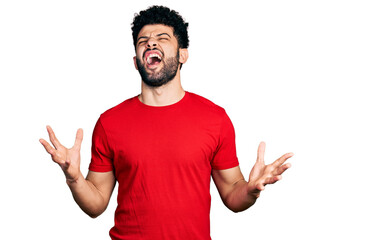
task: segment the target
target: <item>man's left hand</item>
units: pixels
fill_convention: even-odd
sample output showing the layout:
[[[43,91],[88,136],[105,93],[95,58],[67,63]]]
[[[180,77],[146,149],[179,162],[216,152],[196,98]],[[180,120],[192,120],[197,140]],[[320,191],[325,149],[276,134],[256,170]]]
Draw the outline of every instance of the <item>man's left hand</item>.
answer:
[[[261,142],[258,148],[258,153],[256,162],[252,169],[250,173],[248,185],[247,190],[248,194],[258,198],[260,194],[265,188],[266,184],[273,184],[278,181],[282,178],[282,173],[292,166],[290,163],[284,164],[286,160],[293,156],[293,153],[289,153],[285,154],[271,164],[265,165],[264,159],[265,147],[265,143]]]

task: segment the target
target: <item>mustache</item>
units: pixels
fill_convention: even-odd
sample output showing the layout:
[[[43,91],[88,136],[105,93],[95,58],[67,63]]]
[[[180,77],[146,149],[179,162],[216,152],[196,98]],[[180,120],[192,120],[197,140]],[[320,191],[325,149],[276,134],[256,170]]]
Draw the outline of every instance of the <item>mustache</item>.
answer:
[[[156,48],[152,48],[151,50],[150,48],[146,50],[143,52],[143,57],[145,57],[147,52],[150,51],[154,51],[155,50],[160,52],[162,57],[162,59],[164,55],[162,51]]]

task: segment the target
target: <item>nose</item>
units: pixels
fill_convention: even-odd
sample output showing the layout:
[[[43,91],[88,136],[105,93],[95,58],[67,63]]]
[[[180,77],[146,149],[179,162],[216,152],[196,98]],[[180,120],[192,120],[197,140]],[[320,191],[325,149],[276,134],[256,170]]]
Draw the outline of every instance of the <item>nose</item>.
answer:
[[[147,48],[153,48],[157,46],[157,43],[155,39],[153,38],[149,38],[147,42]]]

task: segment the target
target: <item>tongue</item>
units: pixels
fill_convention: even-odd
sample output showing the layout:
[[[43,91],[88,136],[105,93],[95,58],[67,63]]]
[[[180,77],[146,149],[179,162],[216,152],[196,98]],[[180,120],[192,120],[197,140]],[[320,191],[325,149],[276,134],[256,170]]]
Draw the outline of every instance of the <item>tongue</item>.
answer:
[[[155,65],[160,63],[162,61],[158,59],[160,58],[156,57],[151,57],[153,58],[150,58],[148,62],[150,66],[151,65]]]

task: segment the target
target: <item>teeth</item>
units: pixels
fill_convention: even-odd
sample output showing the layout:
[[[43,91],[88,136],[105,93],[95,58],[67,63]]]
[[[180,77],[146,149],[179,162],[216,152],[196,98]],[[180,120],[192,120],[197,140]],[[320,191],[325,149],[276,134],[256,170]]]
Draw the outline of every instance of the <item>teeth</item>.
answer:
[[[161,57],[157,54],[152,54],[148,56],[148,60],[153,57],[157,57],[160,61],[161,59]]]

